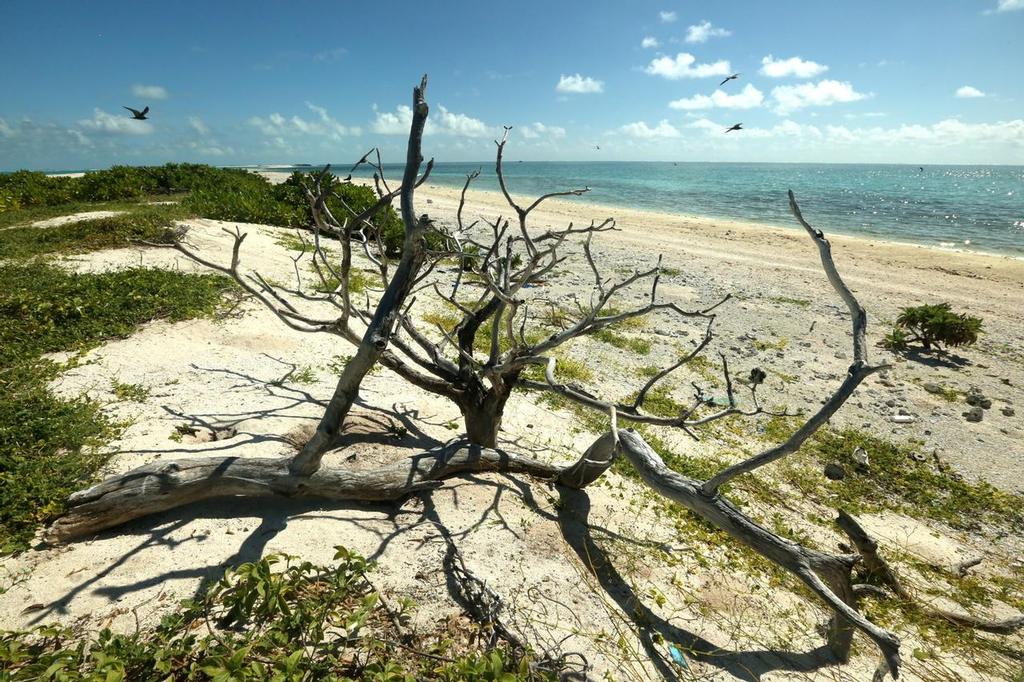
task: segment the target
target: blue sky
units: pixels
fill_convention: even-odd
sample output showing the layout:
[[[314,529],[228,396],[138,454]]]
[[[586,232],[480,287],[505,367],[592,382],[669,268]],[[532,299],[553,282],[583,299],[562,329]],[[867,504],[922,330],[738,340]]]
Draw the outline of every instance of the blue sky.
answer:
[[[493,139],[505,124],[514,126],[509,159],[541,160],[788,161],[1024,164],[1024,0],[950,0],[830,2],[789,0],[714,2],[454,2],[176,2],[172,3],[40,2],[5,0],[0,6],[0,168],[68,169],[187,160],[223,164],[344,162],[377,145],[392,162],[402,160],[411,87],[427,71],[432,117],[425,152],[442,161],[480,161],[493,158]],[[149,122],[132,122],[121,105],[152,107]],[[725,135],[723,129],[740,121],[746,130]],[[720,80],[735,71],[743,75],[719,88]]]

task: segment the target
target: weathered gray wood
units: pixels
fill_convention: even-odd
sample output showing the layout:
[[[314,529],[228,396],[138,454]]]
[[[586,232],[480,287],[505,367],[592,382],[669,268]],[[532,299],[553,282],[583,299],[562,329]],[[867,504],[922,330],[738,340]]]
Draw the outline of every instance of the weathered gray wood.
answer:
[[[308,497],[349,501],[392,501],[416,491],[437,487],[443,478],[464,472],[500,471],[525,473],[545,478],[554,478],[561,472],[560,468],[530,458],[461,441],[452,441],[444,446],[370,470],[354,470],[348,467],[326,466],[307,476],[290,473],[288,457],[256,458],[225,456],[185,458],[155,462],[107,479],[92,487],[75,493],[69,499],[69,509],[47,530],[46,539],[52,543],[72,540],[146,516],[210,498],[232,496],[263,497],[267,496]]]
[[[288,466],[292,474],[309,475],[317,471],[324,454],[336,444],[345,418],[357,398],[360,385],[363,379],[381,357],[389,341],[418,272],[426,257],[424,238],[429,225],[426,216],[416,217],[413,201],[416,179],[423,160],[421,150],[423,133],[429,110],[425,97],[427,79],[424,75],[419,87],[413,89],[413,116],[407,150],[407,158],[401,193],[401,214],[405,229],[402,257],[394,274],[378,304],[353,357],[346,365],[339,378],[338,383],[314,434]]]

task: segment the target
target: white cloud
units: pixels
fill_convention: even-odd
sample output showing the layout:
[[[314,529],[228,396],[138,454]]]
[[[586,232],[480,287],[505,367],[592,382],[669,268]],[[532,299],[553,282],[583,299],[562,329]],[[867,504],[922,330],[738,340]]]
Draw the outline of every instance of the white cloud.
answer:
[[[680,132],[666,120],[661,120],[656,126],[652,128],[642,121],[630,123],[622,126],[618,129],[620,133],[631,137],[643,139],[662,138],[677,138],[681,136]]]
[[[202,119],[196,116],[193,116],[188,119],[190,125],[194,131],[200,135],[206,135],[209,133],[209,129],[202,120]]]
[[[751,84],[747,84],[738,94],[729,94],[722,90],[716,90],[711,96],[699,94],[692,97],[675,100],[669,103],[670,108],[684,110],[695,110],[716,108],[739,109],[749,109],[761,106],[764,100],[763,93]]]
[[[347,54],[348,50],[342,47],[336,47],[334,48],[325,50],[318,52],[313,55],[313,61],[320,62],[335,62],[339,60]]]
[[[1019,10],[1024,10],[1024,0],[999,0],[995,12],[1005,12]]]
[[[318,117],[314,120],[307,120],[297,115],[287,118],[276,112],[272,113],[266,118],[255,116],[249,119],[249,124],[255,126],[265,135],[269,137],[279,137],[290,134],[296,134],[326,137],[335,141],[340,141],[343,137],[360,135],[362,131],[359,127],[345,125],[331,117],[327,109],[307,101],[304,105]]]
[[[133,95],[140,98],[150,100],[164,100],[168,98],[168,92],[164,87],[155,85],[147,85],[137,84],[132,87]]]
[[[3,118],[0,118],[0,136],[5,137],[13,137],[15,134],[15,132]]]
[[[676,11],[659,11],[659,18],[662,23],[671,23],[676,21],[678,17]]]
[[[556,91],[566,93],[599,93],[603,92],[604,82],[599,80],[596,80],[590,77],[585,77],[577,73],[577,74],[568,76],[562,75],[556,87]]]
[[[955,93],[955,97],[960,98],[982,98],[986,96],[985,93],[971,86],[966,86],[966,85],[957,89]]]
[[[119,135],[149,135],[153,130],[149,122],[132,118],[127,113],[123,116],[110,114],[96,107],[92,118],[78,121],[80,126],[90,132]]]
[[[856,91],[849,82],[841,82],[833,80],[823,80],[816,83],[805,83],[794,86],[779,86],[773,89],[772,96],[775,101],[775,109],[777,113],[784,115],[801,108],[812,106],[829,106],[836,103],[847,103],[862,100],[870,96]]]
[[[496,128],[465,114],[451,112],[442,105],[438,105],[438,115],[428,118],[424,132],[428,135],[437,134],[471,138],[492,137],[496,134]],[[412,109],[407,105],[399,105],[394,112],[378,111],[371,126],[372,132],[385,135],[408,135],[412,121]]]
[[[647,49],[651,49],[659,47],[660,43],[655,37],[648,36],[643,38],[641,42],[641,47]]]
[[[522,126],[519,129],[524,138],[529,139],[535,139],[545,137],[552,139],[563,139],[566,135],[566,130],[562,127],[546,125],[540,122],[536,122]]]
[[[788,77],[811,78],[819,75],[827,71],[829,67],[810,60],[804,60],[797,56],[786,59],[776,59],[770,54],[763,58],[760,73],[766,76],[776,78]]]
[[[676,80],[684,78],[701,78],[705,77],[729,75],[731,71],[729,61],[722,60],[709,64],[695,64],[696,58],[688,53],[678,53],[675,58],[667,56],[655,58],[645,69],[646,73],[660,76],[672,80]]]
[[[698,24],[689,26],[687,32],[685,39],[686,43],[703,43],[711,38],[732,36],[732,31],[718,27],[714,27],[709,21],[705,20]]]
[[[443,106],[439,106],[439,116],[435,117],[433,121],[439,132],[465,137],[492,137],[494,131],[481,121],[464,114],[451,112]]]

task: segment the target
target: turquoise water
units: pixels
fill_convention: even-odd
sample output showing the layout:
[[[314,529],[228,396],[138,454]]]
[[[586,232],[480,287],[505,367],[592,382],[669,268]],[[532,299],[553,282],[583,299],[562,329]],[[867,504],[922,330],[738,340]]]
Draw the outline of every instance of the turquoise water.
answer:
[[[1024,256],[1024,166],[937,166],[871,165],[736,163],[606,162],[572,163],[554,162],[507,162],[505,174],[511,192],[534,196],[553,191],[588,186],[592,191],[575,200],[670,213],[725,218],[795,228],[785,191],[792,187],[807,217],[826,232],[876,238],[927,245]],[[467,173],[480,167],[481,175],[474,188],[497,190],[493,161],[487,164],[437,163],[430,178],[434,183],[461,187]],[[385,166],[388,176],[401,174],[401,166]],[[345,163],[334,167],[348,172]]]

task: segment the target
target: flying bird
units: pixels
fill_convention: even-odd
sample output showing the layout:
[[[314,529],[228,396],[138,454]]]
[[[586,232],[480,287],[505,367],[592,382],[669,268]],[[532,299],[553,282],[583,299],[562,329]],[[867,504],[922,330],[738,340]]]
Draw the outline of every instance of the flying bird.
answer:
[[[134,109],[130,107],[124,106],[124,108],[130,111],[133,115],[133,119],[140,120],[148,120],[146,115],[149,111],[149,107],[147,106],[141,111]]]
[[[719,85],[719,87],[723,85],[728,82],[728,81],[737,79],[741,74],[739,73],[735,73],[725,78]]]
[[[599,145],[595,145],[595,150],[600,150],[600,146]]]
[[[738,123],[725,130],[725,133],[742,130],[742,123]]]

